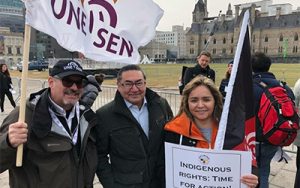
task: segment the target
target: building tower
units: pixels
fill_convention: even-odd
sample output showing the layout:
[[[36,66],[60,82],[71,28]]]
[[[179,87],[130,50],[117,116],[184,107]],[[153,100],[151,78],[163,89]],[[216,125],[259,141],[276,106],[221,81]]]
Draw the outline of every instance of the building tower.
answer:
[[[194,9],[193,12],[193,23],[203,23],[204,21],[204,17],[205,19],[208,15],[207,10],[207,6],[206,2],[208,1],[205,0],[205,4],[202,0],[199,0],[196,4]]]
[[[231,3],[229,3],[228,8],[226,14],[226,16],[232,17],[233,16],[233,12],[231,7]]]

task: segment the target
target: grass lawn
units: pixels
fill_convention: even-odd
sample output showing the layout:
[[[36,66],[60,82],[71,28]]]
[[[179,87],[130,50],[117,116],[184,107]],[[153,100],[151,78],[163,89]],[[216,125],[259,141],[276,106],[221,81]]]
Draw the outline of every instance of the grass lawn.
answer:
[[[141,65],[142,69],[144,70],[147,77],[147,82],[148,86],[152,87],[163,88],[176,88],[177,90],[178,79],[181,74],[181,69],[183,64],[149,64],[147,65]],[[274,73],[277,78],[281,80],[286,81],[290,87],[293,87],[295,83],[300,77],[300,64],[272,64],[270,71]],[[216,71],[216,82],[217,86],[219,86],[221,79],[225,76],[225,72],[228,64],[211,64],[210,67]],[[35,71],[29,71],[28,77],[36,79],[47,79],[48,75],[48,71],[41,72]],[[108,85],[115,84],[116,80],[114,78],[109,80],[105,80],[103,84]],[[12,77],[21,77],[21,73],[18,71],[10,71]],[[186,66],[192,67],[195,64],[184,64]]]

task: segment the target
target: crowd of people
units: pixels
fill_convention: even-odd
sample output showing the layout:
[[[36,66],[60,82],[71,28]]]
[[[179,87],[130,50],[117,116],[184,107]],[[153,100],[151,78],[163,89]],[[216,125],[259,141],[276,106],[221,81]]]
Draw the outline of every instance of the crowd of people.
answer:
[[[198,148],[213,149],[214,147],[233,62],[229,61],[227,71],[218,88],[215,83],[215,71],[208,65],[213,61],[210,52],[204,51],[197,58],[197,63],[195,67],[187,68],[183,80],[184,84],[179,112],[174,117],[168,101],[148,87],[145,72],[137,65],[126,65],[118,72],[116,84],[117,88],[114,99],[94,112],[91,107],[101,89],[101,85],[104,79],[104,75],[86,75],[79,63],[73,60],[61,60],[56,63],[49,74],[48,83],[49,87],[31,94],[26,103],[26,109],[25,122],[18,122],[19,107],[15,108],[5,119],[0,128],[0,173],[9,170],[10,187],[29,187],[82,188],[93,187],[93,178],[96,174],[104,188],[165,188],[165,175],[164,142]],[[256,153],[258,173],[248,174],[242,174],[240,181],[248,187],[269,188],[268,178],[270,173],[270,163],[278,148],[257,138]],[[271,59],[262,53],[255,53],[251,59],[253,75],[253,80],[259,79],[272,86],[280,84],[270,71]],[[1,110],[3,112],[4,95],[8,97],[13,107],[16,106],[9,90],[11,86],[11,80],[6,64],[1,64],[0,82]],[[300,134],[294,143],[298,146],[295,188],[300,184]],[[299,99],[300,78],[294,88],[295,97],[292,90],[287,86],[288,94],[300,109]],[[20,144],[24,144],[23,167],[16,167],[15,163],[17,148]],[[259,105],[259,101],[262,91],[253,83],[254,105],[256,114]]]

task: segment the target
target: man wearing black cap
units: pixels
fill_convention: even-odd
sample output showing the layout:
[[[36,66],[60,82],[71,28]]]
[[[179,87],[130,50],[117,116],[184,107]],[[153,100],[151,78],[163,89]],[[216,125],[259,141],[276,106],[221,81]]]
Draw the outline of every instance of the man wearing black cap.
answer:
[[[10,187],[16,187],[29,188],[36,187],[41,188],[45,187],[66,188],[80,188],[93,187],[93,180],[97,163],[97,153],[95,145],[94,129],[95,123],[95,116],[93,111],[79,104],[79,100],[82,94],[83,80],[87,78],[80,64],[72,60],[61,60],[55,64],[48,79],[49,87],[31,95],[26,104],[26,110],[25,123],[18,122],[19,108],[14,109],[7,117],[0,128],[0,173],[8,169],[9,171]],[[22,167],[15,167],[16,149],[19,144],[24,144],[23,163]]]

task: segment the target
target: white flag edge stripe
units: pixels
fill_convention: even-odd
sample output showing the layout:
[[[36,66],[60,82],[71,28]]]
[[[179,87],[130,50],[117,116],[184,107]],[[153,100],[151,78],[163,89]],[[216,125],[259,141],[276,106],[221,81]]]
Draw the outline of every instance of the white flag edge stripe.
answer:
[[[219,124],[218,132],[217,135],[215,143],[215,150],[222,150],[223,148],[225,136],[227,125],[228,116],[229,112],[229,108],[231,100],[233,88],[235,81],[238,68],[239,64],[245,36],[249,22],[249,10],[247,10],[244,15],[243,21],[239,37],[239,39],[234,59],[232,70],[227,89],[227,92],[224,105],[223,110]]]

